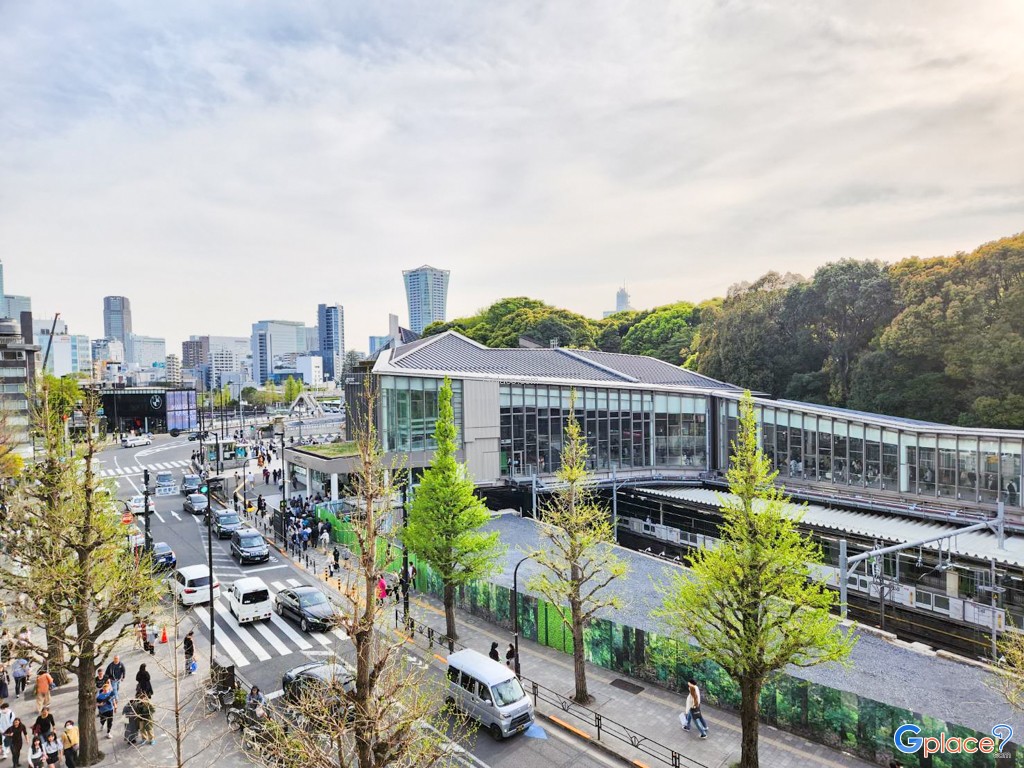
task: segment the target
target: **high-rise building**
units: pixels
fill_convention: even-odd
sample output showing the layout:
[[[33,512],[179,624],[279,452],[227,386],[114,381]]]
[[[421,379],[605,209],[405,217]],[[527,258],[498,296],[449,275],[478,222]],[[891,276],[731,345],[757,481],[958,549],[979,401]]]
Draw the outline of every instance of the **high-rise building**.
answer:
[[[303,351],[305,353],[315,353],[319,352],[319,347],[320,339],[318,326],[308,327],[305,328],[305,343]]]
[[[630,304],[630,296],[625,287],[623,286],[616,292],[616,312],[630,311],[632,308]]]
[[[176,354],[171,353],[166,356],[165,361],[165,379],[169,384],[178,385],[182,384],[182,375],[181,362],[179,358]]]
[[[125,363],[125,350],[123,342],[114,339],[98,339],[92,341],[91,345],[93,362],[100,363],[112,362],[121,363]]]
[[[126,350],[126,358],[128,363],[137,365],[141,368],[161,367],[165,364],[166,356],[166,343],[164,338],[147,336],[139,334],[130,333],[125,344]]]
[[[275,368],[288,368],[294,370],[295,356],[306,352],[306,328],[304,324],[296,321],[265,320],[252,324],[251,346],[253,379],[260,387],[271,378]]]
[[[422,334],[424,328],[432,322],[445,320],[447,294],[450,272],[425,265],[416,269],[403,271],[403,275],[407,297],[409,313],[409,327],[415,334]]]
[[[5,287],[3,273],[3,265],[0,261],[0,318],[10,318],[20,323],[22,312],[31,312],[31,301],[30,297],[17,295],[7,295],[4,291]]]
[[[122,296],[108,296],[103,299],[104,304],[103,308],[104,334],[105,338],[117,339],[128,346],[128,339],[132,332],[132,323],[130,303],[129,298]]]
[[[191,336],[190,339],[182,342],[182,367],[187,369],[191,368],[195,368],[206,362],[209,354],[209,336]]]
[[[0,378],[4,382],[0,394],[0,407],[5,413],[6,429],[16,451],[24,457],[31,455],[32,449],[29,429],[30,423],[30,405],[29,396],[34,390],[34,379],[38,346],[26,342],[26,335],[31,329],[12,319],[0,320]]]
[[[339,304],[318,304],[319,353],[323,360],[323,371],[325,376],[330,379],[335,379],[342,374],[345,354],[344,314],[344,307]]]
[[[34,344],[40,348],[41,359],[46,361],[46,371],[58,377],[80,373],[92,374],[92,352],[90,340],[87,336],[69,334],[66,322],[58,319],[57,322],[38,320],[33,320]]]
[[[295,369],[304,382],[308,386],[317,386],[322,385],[324,378],[324,372],[323,359],[320,355],[312,354],[305,354],[296,356],[296,362]]]

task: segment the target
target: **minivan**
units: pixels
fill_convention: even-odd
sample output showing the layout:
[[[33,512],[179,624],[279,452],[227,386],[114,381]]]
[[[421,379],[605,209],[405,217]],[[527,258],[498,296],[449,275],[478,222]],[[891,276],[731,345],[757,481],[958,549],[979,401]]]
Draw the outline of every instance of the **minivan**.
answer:
[[[525,730],[534,722],[533,707],[515,673],[509,668],[474,650],[466,649],[448,655],[448,691],[447,700],[480,723],[497,741]]]
[[[161,470],[156,472],[156,483],[157,487],[173,487],[177,485],[173,474],[171,471]]]
[[[199,476],[194,474],[185,474],[182,479],[180,490],[182,494],[186,496],[192,493],[198,493],[201,485],[201,480]]]
[[[171,581],[171,586],[174,596],[185,606],[209,602],[211,598],[210,574],[208,566],[199,564],[182,567],[175,571]],[[215,576],[212,587],[212,599],[220,598],[220,585]]]
[[[262,534],[251,528],[242,528],[232,533],[230,545],[231,555],[238,560],[239,564],[263,562],[269,560],[270,555],[268,545]]]
[[[122,448],[127,448],[138,447],[152,444],[152,439],[146,435],[127,435],[121,438],[121,444]]]
[[[255,621],[270,619],[272,611],[269,591],[267,586],[259,577],[247,577],[235,580],[228,595],[229,611],[237,620],[240,624]]]

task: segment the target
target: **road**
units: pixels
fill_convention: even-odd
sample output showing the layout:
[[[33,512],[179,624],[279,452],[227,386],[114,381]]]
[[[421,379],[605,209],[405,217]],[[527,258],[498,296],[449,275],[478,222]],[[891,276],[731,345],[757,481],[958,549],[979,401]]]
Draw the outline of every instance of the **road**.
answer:
[[[348,640],[341,630],[331,633],[302,633],[298,627],[274,614],[270,622],[240,626],[228,612],[226,596],[215,602],[215,622],[218,655],[228,658],[242,677],[272,696],[279,695],[282,675],[289,669],[312,660],[320,660],[343,649]],[[466,745],[476,768],[526,768],[610,766],[621,765],[599,751],[557,729],[538,722],[526,733],[500,743],[492,740],[486,733],[471,734]],[[93,467],[101,478],[117,483],[117,498],[126,499],[141,492],[143,470],[148,468],[153,476],[157,470],[171,469],[178,480],[190,464],[190,456],[198,445],[183,438],[155,437],[153,445],[134,449],[108,448],[100,453]],[[200,518],[183,512],[181,494],[152,497],[156,508],[151,520],[153,541],[168,543],[177,555],[178,565],[207,564],[207,529]],[[269,563],[240,567],[231,557],[227,541],[213,540],[214,574],[223,587],[244,575],[259,575],[274,593],[287,587],[316,582],[273,549]],[[209,605],[189,611],[205,637],[209,636]],[[257,483],[255,493],[264,489],[261,483]],[[204,658],[202,668],[208,668],[209,660]],[[440,674],[436,667],[431,668],[433,674]]]

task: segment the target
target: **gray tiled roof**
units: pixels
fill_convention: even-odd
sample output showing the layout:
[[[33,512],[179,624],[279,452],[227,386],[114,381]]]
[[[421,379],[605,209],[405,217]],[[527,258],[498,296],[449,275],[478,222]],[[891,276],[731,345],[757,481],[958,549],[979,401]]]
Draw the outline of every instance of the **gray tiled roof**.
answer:
[[[824,409],[840,417],[873,420],[883,419],[890,422],[905,424],[909,426],[938,427],[948,430],[948,426],[939,423],[909,418],[873,413],[827,405],[779,399],[776,403],[781,407],[790,407],[806,411],[807,406]]]
[[[600,382],[682,386],[717,389],[734,387],[652,358],[572,349],[554,349],[486,348],[454,332],[450,332],[395,350],[390,360],[394,367],[403,369],[503,376],[513,378],[579,380]]]

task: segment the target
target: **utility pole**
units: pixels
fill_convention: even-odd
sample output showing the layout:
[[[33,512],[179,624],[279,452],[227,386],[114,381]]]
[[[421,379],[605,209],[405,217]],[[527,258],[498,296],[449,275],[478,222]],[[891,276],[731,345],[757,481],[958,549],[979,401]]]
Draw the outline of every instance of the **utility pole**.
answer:
[[[209,590],[210,599],[209,604],[210,644],[210,672],[213,673],[216,640],[215,635],[215,613],[214,586],[215,582],[212,557],[213,553],[212,546],[212,502],[209,481],[204,479],[199,490],[207,496],[207,514],[208,518],[207,533]]]
[[[151,528],[150,489],[150,474],[148,469],[144,469],[144,475],[143,479],[144,483],[143,493],[144,499],[144,519],[145,529],[144,546],[146,552],[152,553],[153,549],[153,542]]]

